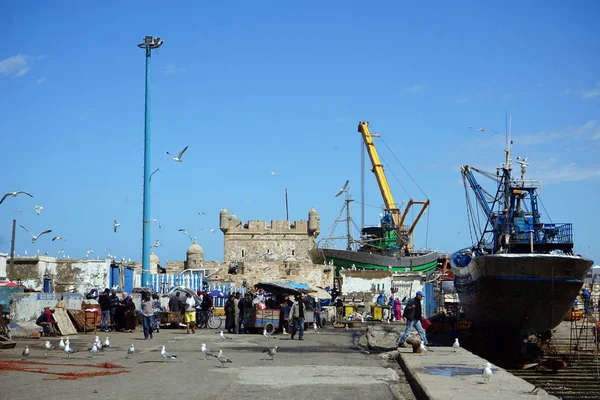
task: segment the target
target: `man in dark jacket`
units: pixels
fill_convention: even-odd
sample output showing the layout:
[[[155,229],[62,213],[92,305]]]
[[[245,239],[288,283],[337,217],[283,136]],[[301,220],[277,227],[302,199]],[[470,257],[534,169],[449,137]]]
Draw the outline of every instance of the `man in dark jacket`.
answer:
[[[399,347],[406,347],[405,342],[409,335],[413,327],[415,328],[420,337],[423,344],[426,345],[428,344],[425,333],[421,324],[421,320],[424,318],[422,314],[421,301],[423,295],[422,291],[418,291],[415,297],[409,300],[404,310],[403,316],[406,320],[406,329],[399,342]]]
[[[247,330],[253,307],[252,302],[251,296],[249,292],[246,292],[244,296],[238,303],[238,308],[240,312],[240,320],[238,326],[239,333],[247,333]]]
[[[101,310],[101,314],[100,329],[105,332],[109,332],[109,328],[111,305],[111,301],[109,296],[110,292],[110,289],[106,288],[102,294],[98,298],[98,302],[100,306]]]

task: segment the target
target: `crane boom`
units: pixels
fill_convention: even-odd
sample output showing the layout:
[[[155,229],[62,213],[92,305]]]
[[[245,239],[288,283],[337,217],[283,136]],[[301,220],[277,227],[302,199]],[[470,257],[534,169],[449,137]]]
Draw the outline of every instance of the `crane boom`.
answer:
[[[395,226],[399,226],[401,217],[399,209],[393,198],[387,179],[384,173],[384,169],[381,163],[372,138],[374,136],[370,132],[368,122],[360,122],[358,126],[358,131],[361,133],[368,153],[373,167],[372,170],[376,177],[377,181],[386,209],[392,216],[392,220]]]
[[[379,136],[370,132],[368,122],[359,122],[358,130],[362,135],[364,142],[372,164],[372,171],[375,175],[385,206],[386,213],[390,214],[393,226],[393,229],[396,233],[396,238],[398,247],[408,250],[412,248],[409,237],[413,234],[415,227],[429,205],[430,201],[428,200],[424,202],[410,199],[403,214],[401,212],[393,197],[386,177],[376,149],[372,138]],[[421,205],[422,207],[418,215],[408,230],[404,225],[405,218],[413,205]],[[383,225],[384,219],[381,220]]]

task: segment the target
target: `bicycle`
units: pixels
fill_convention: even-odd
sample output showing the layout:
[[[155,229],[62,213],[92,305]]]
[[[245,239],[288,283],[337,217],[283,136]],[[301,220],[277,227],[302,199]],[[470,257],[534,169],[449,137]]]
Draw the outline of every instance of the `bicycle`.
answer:
[[[211,329],[219,329],[223,322],[221,317],[213,314],[213,309],[212,307],[209,311],[204,310],[200,310],[197,323],[197,328],[202,328],[207,327]]]

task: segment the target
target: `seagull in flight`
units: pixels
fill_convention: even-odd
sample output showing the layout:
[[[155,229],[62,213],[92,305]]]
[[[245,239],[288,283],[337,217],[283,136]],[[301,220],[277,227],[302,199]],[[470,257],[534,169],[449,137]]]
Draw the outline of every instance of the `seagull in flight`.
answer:
[[[22,194],[28,195],[29,197],[33,197],[32,195],[24,191],[18,191],[14,192],[9,192],[3,195],[2,199],[0,199],[0,203],[1,205],[8,196],[17,197],[17,195]]]
[[[272,361],[274,356],[277,352],[278,346],[274,346],[274,347],[262,349],[264,350],[261,352],[265,353],[266,352],[271,358]]]
[[[348,192],[349,180],[347,180],[343,186],[338,192],[335,196],[336,197],[340,196],[341,194],[346,193]]]
[[[179,228],[179,231],[188,236],[193,243],[193,240],[191,236],[186,230],[185,228],[181,228],[180,230]]]
[[[117,229],[120,225],[116,219],[114,219],[113,226],[114,231],[116,234],[117,230]]]
[[[56,236],[52,238],[52,241],[61,240],[67,241],[66,240],[63,236]]]
[[[151,245],[151,248],[156,248],[160,246],[159,240],[157,239],[155,243]]]
[[[206,213],[202,211],[198,212],[198,215],[205,215]]]
[[[277,174],[274,170],[273,172],[272,170],[271,175],[276,176]]]
[[[154,222],[158,225],[159,229],[161,229],[161,226],[158,220],[154,218],[153,218],[150,220]]]
[[[164,362],[165,362],[169,359],[177,359],[177,357],[176,355],[172,355],[166,352],[165,347],[163,344],[162,349],[160,354],[164,359],[163,363]]]
[[[33,235],[31,231],[22,225],[20,225],[20,227],[26,230],[32,237],[32,243],[35,243],[38,238],[43,235],[49,233],[53,231],[51,230],[45,230],[38,234],[37,236]]]
[[[19,210],[15,210],[14,212],[18,213],[22,213],[25,211],[21,209],[17,209]]]
[[[180,151],[177,157],[174,156],[167,151],[167,153],[174,161],[179,162],[183,162],[182,157],[185,152],[188,148],[190,146],[186,146],[183,150]]]
[[[44,207],[40,205],[35,205],[36,214],[39,216]]]
[[[483,127],[476,127],[470,126],[469,129],[476,129],[481,132],[489,131],[497,134],[499,133],[491,129]]]

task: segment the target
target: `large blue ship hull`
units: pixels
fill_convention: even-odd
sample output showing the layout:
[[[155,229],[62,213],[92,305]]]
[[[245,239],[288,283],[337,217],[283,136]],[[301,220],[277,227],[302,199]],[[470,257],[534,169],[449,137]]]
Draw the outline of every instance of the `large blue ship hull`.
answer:
[[[479,329],[518,333],[523,337],[548,331],[559,324],[571,308],[583,284],[583,279],[594,263],[590,260],[575,256],[544,254],[499,254],[474,257],[466,267],[453,267],[455,287],[466,319]]]

